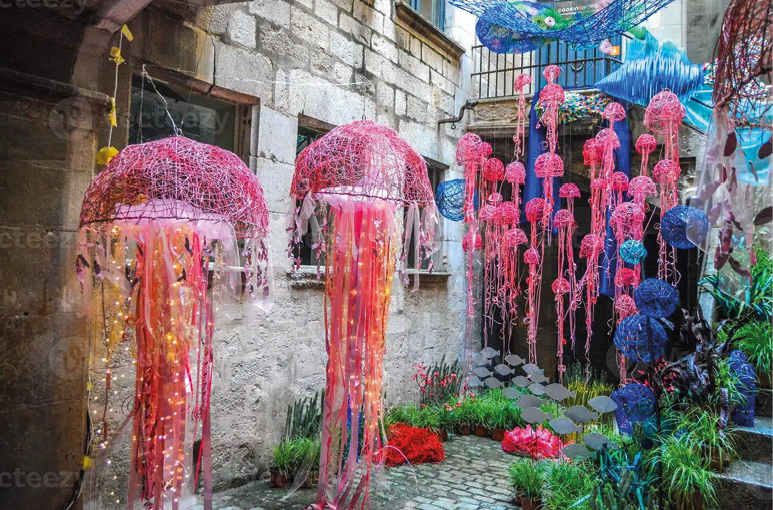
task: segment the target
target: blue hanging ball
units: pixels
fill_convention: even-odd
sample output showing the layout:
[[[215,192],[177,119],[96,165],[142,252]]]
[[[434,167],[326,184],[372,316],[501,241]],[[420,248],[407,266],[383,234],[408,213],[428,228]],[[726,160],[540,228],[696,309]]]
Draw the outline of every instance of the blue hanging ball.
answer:
[[[636,382],[632,382],[621,388],[614,391],[610,397],[619,407],[614,411],[619,422],[621,418],[629,421],[638,422],[646,420],[655,414],[655,396],[653,390],[647,386]]]
[[[678,290],[673,286],[663,280],[655,278],[649,278],[640,283],[634,292],[634,300],[637,308],[640,314],[648,317],[657,318],[665,318],[670,316],[678,309],[680,298]]]
[[[436,201],[439,211],[443,216],[452,221],[459,221],[464,218],[465,184],[465,179],[455,179],[439,183],[436,193]],[[477,190],[474,190],[473,200],[476,210],[478,199]]]
[[[614,335],[614,342],[619,351],[629,359],[649,363],[664,356],[668,338],[665,330],[660,323],[650,318],[636,313],[621,320]]]
[[[624,262],[631,264],[639,264],[646,256],[647,252],[642,242],[637,240],[630,239],[626,241],[620,246],[619,253]]]
[[[660,224],[661,236],[665,242],[674,247],[682,249],[688,249],[692,248],[706,240],[709,230],[709,224],[706,214],[701,210],[694,207],[680,205],[668,210],[663,216]]]

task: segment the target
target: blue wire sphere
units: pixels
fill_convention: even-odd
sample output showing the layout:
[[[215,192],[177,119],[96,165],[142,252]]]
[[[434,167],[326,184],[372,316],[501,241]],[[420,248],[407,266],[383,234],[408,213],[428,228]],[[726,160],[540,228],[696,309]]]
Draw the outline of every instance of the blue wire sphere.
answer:
[[[732,373],[738,377],[738,381],[736,387],[740,394],[746,397],[746,401],[741,405],[735,406],[731,411],[731,418],[734,423],[739,426],[754,426],[756,397],[758,392],[756,384],[756,375],[753,366],[747,362],[746,357],[740,350],[733,350],[728,357],[728,364]]]
[[[706,214],[701,210],[694,207],[680,205],[668,210],[662,217],[660,227],[660,233],[663,240],[671,246],[682,249],[688,249],[692,248],[706,240],[709,230],[709,223]]]
[[[459,221],[464,218],[465,186],[465,179],[455,179],[439,183],[437,189],[435,198],[439,211],[443,216],[452,221]],[[478,194],[474,189],[473,202],[477,210]]]
[[[615,412],[618,424],[628,422],[643,422],[655,414],[655,396],[653,390],[646,386],[636,382],[632,382],[621,388],[614,391],[610,397],[618,406]]]
[[[639,264],[646,256],[647,252],[642,242],[637,240],[630,239],[626,241],[620,246],[619,253],[624,262],[631,264]]]
[[[678,309],[680,298],[678,290],[673,286],[663,280],[653,278],[649,278],[640,283],[634,292],[634,300],[640,314],[648,317],[657,318],[665,318],[670,316]]]
[[[625,317],[619,324],[615,333],[614,342],[619,351],[628,358],[637,361],[649,363],[664,356],[668,340],[664,327],[658,322],[651,318],[638,314]]]

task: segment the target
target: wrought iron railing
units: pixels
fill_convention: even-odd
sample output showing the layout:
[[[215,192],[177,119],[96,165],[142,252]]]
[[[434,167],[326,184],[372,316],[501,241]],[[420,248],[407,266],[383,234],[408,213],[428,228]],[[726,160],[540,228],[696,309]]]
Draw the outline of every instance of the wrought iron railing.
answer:
[[[479,99],[496,98],[508,98],[516,95],[513,84],[516,77],[523,73],[530,74],[534,81],[524,89],[525,93],[532,94],[546,83],[541,73],[547,65],[555,64],[563,68],[558,83],[564,87],[593,88],[596,82],[618,68],[621,62],[619,55],[613,57],[602,52],[596,47],[589,49],[574,49],[566,42],[554,42],[529,53],[521,54],[495,54],[482,45],[473,45],[474,72],[471,74],[475,97]],[[619,37],[611,42],[618,48],[624,48]]]

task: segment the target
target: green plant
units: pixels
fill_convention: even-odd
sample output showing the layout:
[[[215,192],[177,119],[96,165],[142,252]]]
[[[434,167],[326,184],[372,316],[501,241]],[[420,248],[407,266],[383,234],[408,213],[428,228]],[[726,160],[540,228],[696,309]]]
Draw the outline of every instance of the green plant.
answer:
[[[434,432],[439,432],[442,428],[442,421],[441,416],[442,410],[442,406],[435,406],[427,405],[420,408],[417,413],[413,417],[413,421],[407,424],[417,427],[428,429]]]
[[[676,426],[676,435],[691,443],[706,459],[718,461],[720,467],[737,457],[737,438],[732,428],[719,428],[720,418],[719,414],[710,409],[697,407],[692,407],[682,414],[681,419]]]
[[[726,358],[717,358],[713,364],[714,390],[709,392],[707,400],[710,405],[720,408],[723,404],[723,398],[727,398],[727,404],[731,406],[741,406],[746,403],[747,397],[741,392],[742,384],[739,376],[730,366]],[[726,392],[724,397],[722,397],[722,392]]]
[[[747,360],[754,368],[758,378],[764,374],[769,378],[773,367],[773,333],[770,322],[758,321],[752,321],[741,328],[741,329],[735,336],[738,348],[747,356]]]
[[[522,410],[515,405],[513,401],[506,401],[502,402],[494,402],[491,406],[487,427],[493,430],[500,429],[507,430],[511,430],[516,427],[521,427],[525,426],[525,421],[520,417]]]
[[[413,404],[403,404],[391,408],[387,414],[387,417],[385,421],[385,425],[387,429],[392,425],[396,423],[401,423],[409,425],[413,425],[419,412],[419,408]]]
[[[421,363],[416,364],[416,374],[412,377],[417,383],[421,392],[421,404],[436,404],[446,402],[451,396],[456,397],[459,393],[462,380],[459,361],[447,362],[443,359],[440,363],[437,363],[429,367]]]
[[[541,461],[537,462],[524,458],[518,458],[508,466],[508,474],[512,485],[515,491],[523,498],[534,500],[541,498],[543,487],[545,483],[545,476],[548,468],[547,461]]]
[[[455,405],[452,418],[453,425],[457,427],[470,426],[475,426],[479,412],[478,408],[480,405],[477,398],[473,395],[465,396],[465,397]]]
[[[633,454],[633,449],[622,447],[614,450],[602,449],[598,455],[599,469],[591,503],[592,510],[647,510],[653,508],[654,498],[650,494],[656,478],[655,468],[650,464],[646,470],[641,450]]]
[[[581,510],[590,508],[590,502],[594,485],[588,470],[588,465],[583,463],[564,461],[552,462],[546,476],[545,493],[543,500],[545,510],[567,510],[572,509]]]
[[[590,374],[586,374],[585,365],[579,361],[574,361],[568,368],[563,377],[564,384],[568,389],[570,384],[578,382],[582,382],[588,385],[597,384],[606,385],[607,372],[603,370],[597,371],[591,367]]]
[[[283,439],[288,440],[299,438],[309,438],[318,437],[320,434],[325,394],[324,389],[312,396],[299,399],[292,404],[288,405],[286,421]]]
[[[770,322],[773,317],[773,262],[770,255],[760,248],[755,248],[757,263],[751,267],[750,285],[746,295],[746,299],[742,301],[722,291],[722,283],[720,274],[716,273],[707,276],[698,283],[714,298],[719,312],[723,318],[738,320],[749,314],[759,321]]]
[[[303,462],[311,450],[314,441],[308,438],[298,438],[290,440],[283,440],[274,448],[272,462],[270,468],[287,476],[291,475]]]
[[[665,437],[660,448],[651,450],[649,458],[652,463],[662,462],[663,477],[660,482],[665,490],[669,500],[681,510],[691,510],[704,507],[713,508],[717,506],[717,501],[715,484],[716,476],[708,468],[708,458],[701,451],[690,437],[683,435],[679,437],[674,435]],[[696,500],[696,493],[701,494],[703,506]]]

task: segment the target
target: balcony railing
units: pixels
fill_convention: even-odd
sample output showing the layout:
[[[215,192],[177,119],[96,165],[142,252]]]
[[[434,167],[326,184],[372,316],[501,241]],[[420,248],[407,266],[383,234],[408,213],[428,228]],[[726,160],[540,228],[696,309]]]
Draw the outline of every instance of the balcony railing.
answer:
[[[557,83],[566,88],[593,88],[596,82],[618,68],[621,62],[620,56],[612,57],[602,52],[596,47],[589,49],[574,49],[568,44],[560,41],[549,44],[529,53],[521,54],[495,54],[482,45],[473,46],[474,71],[471,75],[476,99],[497,98],[508,98],[516,95],[513,84],[516,77],[523,73],[530,74],[534,81],[523,89],[526,94],[531,94],[546,84],[542,71],[548,65],[555,64],[563,69]],[[612,40],[612,44],[622,48],[620,36]]]

